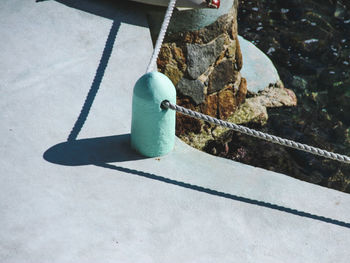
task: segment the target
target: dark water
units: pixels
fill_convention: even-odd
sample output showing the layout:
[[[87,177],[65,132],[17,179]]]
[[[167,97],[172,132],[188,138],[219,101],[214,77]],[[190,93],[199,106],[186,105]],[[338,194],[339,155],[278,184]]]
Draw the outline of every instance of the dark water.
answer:
[[[268,55],[278,69],[280,76],[286,87],[293,90],[298,98],[298,106],[293,108],[284,108],[269,110],[269,121],[265,127],[253,127],[260,130],[318,147],[343,154],[350,155],[350,17],[350,0],[345,1],[327,0],[304,1],[294,0],[257,0],[249,1],[241,0],[239,10],[239,34],[251,41]],[[288,149],[241,135],[234,134],[230,143],[223,145],[216,143],[209,145],[207,151],[216,152],[221,156],[286,174],[303,180],[350,193],[350,165],[343,164],[294,150]]]

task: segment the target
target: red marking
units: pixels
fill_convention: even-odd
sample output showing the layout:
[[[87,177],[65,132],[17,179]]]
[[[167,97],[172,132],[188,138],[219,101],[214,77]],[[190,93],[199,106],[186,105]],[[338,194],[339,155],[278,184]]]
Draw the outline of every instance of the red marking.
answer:
[[[207,0],[208,6],[208,7],[213,8],[214,8],[218,9],[220,6],[220,0]]]

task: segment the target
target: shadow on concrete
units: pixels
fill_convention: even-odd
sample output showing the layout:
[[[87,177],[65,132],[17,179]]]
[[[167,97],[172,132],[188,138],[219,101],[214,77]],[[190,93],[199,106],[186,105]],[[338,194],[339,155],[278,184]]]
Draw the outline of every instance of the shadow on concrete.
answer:
[[[109,59],[112,53],[113,48],[115,41],[121,23],[118,19],[114,20],[108,36],[99,65],[98,65],[95,76],[92,83],[87,96],[83,105],[80,113],[66,141],[72,141],[76,139],[80,132],[87,118],[95,98],[99,89],[108,64]]]
[[[110,19],[115,20],[117,16],[121,22],[136,25],[143,27],[149,27],[152,39],[154,45],[160,29],[160,28],[166,9],[166,7],[145,4],[124,0],[55,0],[57,2],[76,9],[96,15]],[[147,15],[147,26],[144,21],[145,20],[140,20],[140,12]],[[37,2],[48,1],[46,0],[37,0]],[[128,16],[124,15],[128,12]],[[130,12],[132,14],[130,17]]]
[[[144,27],[148,27],[144,19],[144,15],[140,15],[144,5],[138,3],[127,1],[96,0],[82,0],[78,1],[74,0],[56,0],[56,1],[69,7],[113,20],[112,26],[108,35],[104,49],[92,83],[80,113],[66,141],[71,141],[76,140],[87,119],[95,98],[98,92],[112,53],[115,42],[121,23],[124,23],[136,25]],[[37,2],[42,2],[41,0],[37,0]]]
[[[57,164],[69,166],[75,166],[88,165],[100,163],[119,162],[144,159],[146,157],[143,157],[130,148],[130,134],[124,134],[122,135],[94,138],[76,140],[64,142],[55,145],[46,151],[43,156],[46,161]]]
[[[142,18],[140,18],[140,12],[150,7],[146,5],[130,1],[120,0],[65,0],[54,0],[57,2],[65,5],[72,8],[76,9],[112,20],[118,19],[121,22],[140,26],[147,27],[147,26]]]
[[[348,223],[330,218],[320,216],[290,208],[285,207],[274,204],[269,203],[248,198],[226,193],[221,192],[207,188],[171,179],[157,175],[136,170],[105,163],[94,164],[97,166],[114,170],[127,173],[132,174],[150,179],[177,186],[212,195],[232,200],[246,203],[263,207],[276,210],[294,215],[316,220],[319,221],[347,228],[350,228],[350,223]]]
[[[45,152],[43,156],[46,161],[57,164],[70,166],[93,165],[143,177],[204,193],[224,198],[272,209],[291,214],[343,227],[350,228],[350,223],[312,214],[305,212],[261,201],[226,193],[179,181],[153,174],[109,164],[107,163],[135,160],[139,160],[145,158],[134,152],[130,147],[130,134],[96,138],[76,140],[76,139],[86,120],[96,95],[98,91],[106,68],[113,49],[114,44],[121,22],[126,23],[144,26],[144,22],[137,19],[137,11],[143,5],[126,1],[122,2],[118,1],[84,0],[79,1],[73,0],[55,0],[70,7],[74,8],[107,18],[113,19],[113,23],[107,39],[103,53],[92,84],[79,116],[66,142],[60,143],[52,147]],[[135,16],[130,17],[123,14],[127,10],[134,10]]]
[[[130,134],[123,134],[123,135],[86,139],[64,142],[56,145],[47,150],[43,156],[46,161],[56,164],[70,166],[93,165],[98,167],[110,169],[129,174],[135,175],[192,190],[232,200],[276,210],[294,215],[303,217],[347,228],[350,228],[350,223],[348,223],[330,218],[320,216],[290,208],[252,199],[218,191],[200,186],[187,183],[145,172],[114,165],[108,163],[117,162],[121,162],[133,160],[140,160],[146,158],[133,151],[130,147]]]

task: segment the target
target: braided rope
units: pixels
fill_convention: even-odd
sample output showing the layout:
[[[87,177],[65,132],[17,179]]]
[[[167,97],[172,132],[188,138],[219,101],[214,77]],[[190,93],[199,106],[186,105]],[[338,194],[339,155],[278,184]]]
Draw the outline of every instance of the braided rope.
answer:
[[[345,163],[350,164],[350,158],[348,156],[330,152],[319,148],[314,147],[304,144],[296,142],[276,136],[265,133],[252,129],[233,123],[224,121],[195,111],[190,110],[175,104],[173,104],[168,101],[162,101],[162,107],[164,108],[171,109],[188,116],[196,118],[201,120],[225,127],[238,132],[254,137],[277,144],[306,152],[324,157],[330,159]]]
[[[343,155],[331,152],[304,144],[296,142],[276,136],[265,133],[239,125],[214,118],[210,116],[173,104],[168,101],[163,101],[161,106],[164,108],[171,109],[183,114],[202,120],[219,125],[244,134],[277,144],[306,152],[324,157],[330,159],[345,163],[350,164],[350,157]],[[154,50],[146,71],[148,73],[152,71],[157,59],[170,21],[176,4],[176,0],[170,0],[156,43]]]
[[[164,19],[159,33],[153,53],[148,65],[146,73],[148,73],[152,71],[158,57],[166,32],[172,16],[175,5],[177,0],[170,0],[168,7],[166,11]]]

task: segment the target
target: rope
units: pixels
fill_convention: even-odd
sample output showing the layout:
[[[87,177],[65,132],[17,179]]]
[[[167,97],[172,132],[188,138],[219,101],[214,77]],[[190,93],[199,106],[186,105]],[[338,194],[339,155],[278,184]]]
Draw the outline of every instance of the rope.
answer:
[[[348,156],[330,152],[319,148],[314,147],[304,144],[296,142],[276,136],[265,133],[252,129],[233,123],[224,121],[195,111],[190,110],[175,104],[173,104],[168,101],[163,101],[161,105],[163,108],[175,110],[175,111],[188,116],[228,128],[235,131],[254,137],[277,144],[299,150],[324,157],[330,159],[345,163],[350,164],[350,158]]]
[[[162,107],[167,109],[171,109],[183,114],[218,125],[222,126],[241,133],[254,137],[277,144],[299,150],[324,157],[330,159],[345,163],[350,164],[350,157],[343,155],[331,152],[304,144],[296,142],[276,136],[265,133],[239,125],[214,118],[210,116],[173,104],[168,101],[163,101],[161,105]],[[176,2],[176,0],[170,0],[156,43],[153,53],[148,65],[146,73],[148,73],[152,71],[158,57],[169,23],[171,19],[172,15]]]
[[[164,19],[159,33],[153,53],[148,65],[146,73],[148,73],[152,71],[158,57],[164,38],[170,21],[173,13],[174,7],[175,9],[176,0],[170,0],[168,7],[166,11]]]

